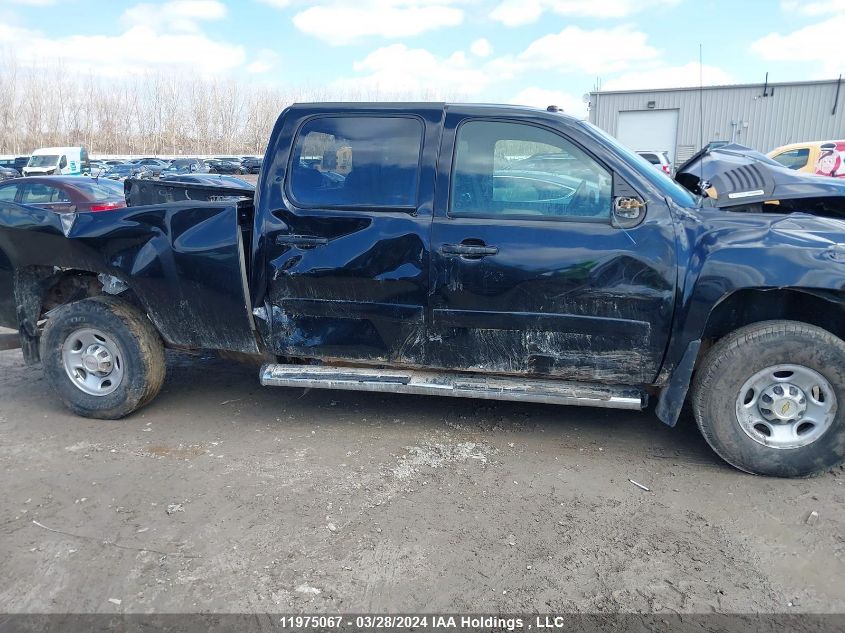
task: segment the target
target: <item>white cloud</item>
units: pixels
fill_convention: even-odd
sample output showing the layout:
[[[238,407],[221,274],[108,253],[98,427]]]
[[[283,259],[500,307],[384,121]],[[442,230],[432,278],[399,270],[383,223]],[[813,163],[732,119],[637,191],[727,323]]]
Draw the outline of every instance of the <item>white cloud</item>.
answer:
[[[792,12],[807,16],[816,16],[839,13],[845,13],[845,0],[831,0],[817,1],[795,0],[782,0],[781,5],[783,10],[787,12]]]
[[[751,43],[751,51],[763,59],[771,61],[794,62],[807,62],[812,64],[815,71],[811,74],[816,77],[834,77],[841,73],[845,64],[833,51],[845,31],[845,15],[839,15],[826,20],[791,32],[787,34],[771,33]]]
[[[274,68],[278,60],[278,55],[275,51],[268,49],[261,49],[256,56],[246,67],[247,72],[254,74],[261,74],[269,72]]]
[[[336,82],[335,87],[347,92],[362,92],[386,98],[416,98],[424,95],[428,99],[463,97],[479,93],[495,79],[492,75],[469,61],[464,53],[459,51],[447,57],[437,56],[425,49],[412,49],[403,44],[395,44],[375,50],[362,60],[355,62],[352,67],[361,76]]]
[[[621,26],[610,29],[583,30],[577,27],[568,26],[559,33],[544,36],[533,42],[515,58],[514,68],[525,67],[555,70],[562,72],[580,72],[588,74],[601,74],[621,71],[626,69],[634,63],[654,59],[658,56],[658,51],[647,43],[647,34],[634,30],[628,26]]]
[[[291,0],[258,0],[261,2],[275,8],[284,8],[290,5]]]
[[[310,7],[296,14],[293,19],[294,25],[300,30],[333,45],[343,45],[360,39],[374,36],[392,39],[413,36],[439,28],[459,25],[463,21],[464,11],[454,5],[456,0],[331,0]]]
[[[141,3],[128,8],[124,13],[121,19],[128,26],[143,26],[161,28],[167,28],[178,31],[190,31],[194,32],[199,30],[199,21],[216,21],[224,18],[227,13],[226,5],[217,0],[172,0],[161,4]]]
[[[493,50],[492,46],[487,38],[480,38],[473,42],[470,47],[470,52],[475,55],[482,58],[488,57],[492,54]]]
[[[536,22],[542,14],[548,11],[564,16],[602,18],[623,18],[645,9],[656,6],[669,6],[677,4],[680,0],[603,0],[599,1],[591,0],[503,0],[490,12],[490,18],[509,26],[517,26]]]
[[[601,86],[602,90],[631,90],[699,86],[699,63],[691,62],[684,65],[676,66],[664,66],[641,71],[630,72],[606,81]],[[735,83],[735,79],[726,70],[713,66],[703,65],[701,74],[704,85],[721,85]]]
[[[130,73],[143,73],[163,68],[175,68],[205,75],[219,74],[243,65],[247,55],[242,47],[210,38],[198,30],[195,19],[220,19],[219,3],[212,0],[191,1],[177,0],[154,6],[162,17],[150,23],[151,17],[140,23],[140,4],[128,9],[124,15],[128,27],[122,32],[106,35],[70,35],[59,37],[49,37],[38,31],[0,23],[0,48],[7,46],[21,63],[61,62],[67,70],[101,75],[120,76]],[[191,23],[189,28],[185,20]]]
[[[541,108],[545,108],[551,105],[555,105],[562,109],[564,113],[579,118],[586,118],[587,114],[587,106],[583,101],[582,97],[578,97],[566,92],[536,87],[530,87],[521,91],[508,101],[517,105],[523,105]]]

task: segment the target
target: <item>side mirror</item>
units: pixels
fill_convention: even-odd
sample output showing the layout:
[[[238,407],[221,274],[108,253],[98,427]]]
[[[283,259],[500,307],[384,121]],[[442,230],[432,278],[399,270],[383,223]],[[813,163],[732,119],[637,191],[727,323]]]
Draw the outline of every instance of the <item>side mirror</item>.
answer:
[[[645,215],[646,209],[646,203],[637,197],[627,196],[614,197],[613,204],[613,225],[619,228],[630,228],[637,225],[642,220]]]

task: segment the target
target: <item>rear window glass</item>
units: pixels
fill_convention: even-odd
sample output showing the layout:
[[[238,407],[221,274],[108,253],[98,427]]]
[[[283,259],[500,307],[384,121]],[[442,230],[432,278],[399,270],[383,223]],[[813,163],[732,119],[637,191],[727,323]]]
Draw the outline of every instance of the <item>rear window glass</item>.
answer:
[[[351,116],[347,117],[322,117],[310,120],[301,128],[296,141],[289,174],[289,189],[293,199],[300,205],[338,207],[353,206],[376,207],[416,207],[419,160],[423,129],[422,123],[418,119],[399,117]]]
[[[124,185],[113,180],[103,180],[75,183],[74,188],[80,191],[84,195],[87,200],[97,202],[124,198]]]

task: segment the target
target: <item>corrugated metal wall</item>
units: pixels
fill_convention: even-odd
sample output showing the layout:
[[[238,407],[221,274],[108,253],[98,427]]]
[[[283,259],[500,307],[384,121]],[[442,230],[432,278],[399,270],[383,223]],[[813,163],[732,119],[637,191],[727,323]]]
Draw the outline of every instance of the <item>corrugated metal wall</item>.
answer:
[[[648,110],[648,101],[654,101],[654,109],[679,109],[676,157],[678,163],[700,148],[700,120],[703,124],[703,144],[716,140],[731,140],[766,153],[778,146],[799,141],[845,139],[845,80],[841,86],[836,114],[832,115],[837,89],[836,81],[770,84],[768,88],[769,96],[763,98],[764,84],[715,87],[706,87],[702,90],[694,89],[660,90],[636,92],[605,92],[591,93],[590,121],[612,135],[616,135],[619,111]],[[703,121],[699,116],[699,100],[703,101]],[[736,122],[736,133],[731,122]]]

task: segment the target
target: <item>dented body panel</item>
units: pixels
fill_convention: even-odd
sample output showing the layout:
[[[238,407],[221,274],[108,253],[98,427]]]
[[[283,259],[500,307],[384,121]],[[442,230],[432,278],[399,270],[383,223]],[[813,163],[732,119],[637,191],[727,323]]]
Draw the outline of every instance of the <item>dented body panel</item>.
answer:
[[[130,208],[107,213],[82,213],[69,216],[22,205],[4,204],[0,207],[0,288],[9,286],[9,273],[1,268],[7,260],[23,280],[22,271],[34,271],[32,278],[45,280],[68,270],[110,275],[125,282],[168,344],[188,348],[211,348],[256,353],[258,348],[250,326],[250,317],[243,288],[236,205],[200,202],[181,202],[160,206]],[[33,289],[18,281],[11,296],[4,293],[2,325],[18,328],[26,315],[18,314]]]
[[[751,289],[762,291],[791,290],[809,295],[823,295],[831,304],[832,310],[845,308],[845,259],[840,254],[845,251],[845,221],[799,213],[786,214],[731,212],[718,209],[700,209],[679,214],[679,255],[685,262],[680,288],[681,292],[675,317],[675,335],[667,358],[669,362],[678,362],[688,344],[702,337],[712,311],[734,293]]]

